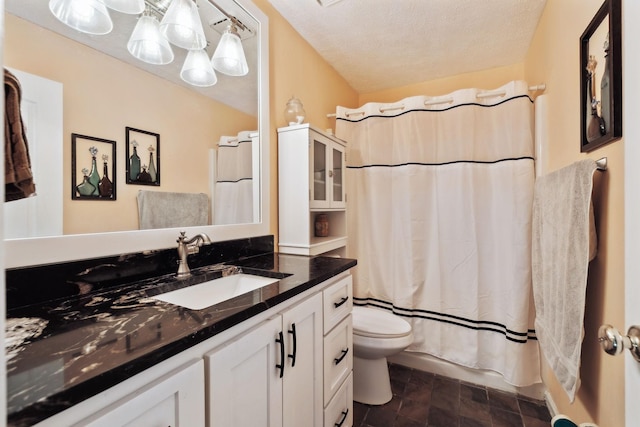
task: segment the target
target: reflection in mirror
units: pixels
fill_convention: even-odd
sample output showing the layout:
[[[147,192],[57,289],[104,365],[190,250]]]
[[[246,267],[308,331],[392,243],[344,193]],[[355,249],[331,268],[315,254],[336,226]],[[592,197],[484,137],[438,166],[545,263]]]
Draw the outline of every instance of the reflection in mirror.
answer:
[[[63,130],[52,139],[44,135],[45,146],[62,144],[62,162],[52,153],[34,154],[33,158],[61,165],[60,170],[39,180],[56,180],[62,189],[62,232],[70,238],[21,239],[6,235],[10,254],[7,266],[29,265],[63,259],[73,259],[169,247],[175,244],[178,229],[139,231],[138,217],[137,195],[140,190],[207,194],[210,202],[209,223],[226,225],[198,227],[217,240],[223,240],[269,234],[268,164],[269,132],[259,131],[268,128],[268,23],[265,15],[250,1],[215,0],[226,12],[221,14],[208,0],[196,1],[208,39],[207,55],[211,57],[221,35],[228,26],[227,14],[241,20],[247,30],[240,31],[249,69],[247,76],[232,77],[217,72],[217,84],[206,88],[192,86],[181,80],[179,74],[186,55],[186,50],[172,46],[176,59],[169,65],[155,66],[139,61],[128,52],[125,46],[138,17],[110,11],[115,30],[105,36],[88,36],[69,29],[53,17],[43,0],[6,0],[5,5],[5,66],[43,78],[62,87],[62,111],[55,112]],[[71,133],[116,141],[117,201],[71,200]],[[216,221],[217,203],[223,204],[226,189],[219,188],[216,156],[220,153],[219,143],[251,133],[250,175],[234,178],[252,189],[236,193],[244,202],[234,218],[233,209],[227,209],[224,220]],[[125,127],[130,127],[158,134],[162,142],[162,186],[150,187],[125,183]],[[37,198],[48,193],[36,182]],[[33,248],[43,256],[34,256]]]
[[[222,137],[219,142],[217,150],[212,150],[212,168],[215,172],[212,202],[212,210],[213,224],[220,225],[226,224],[255,222],[259,220],[258,204],[254,202],[253,194],[259,192],[258,181],[252,179],[259,174],[259,164],[257,160],[259,156],[259,133],[246,131],[232,137]]]

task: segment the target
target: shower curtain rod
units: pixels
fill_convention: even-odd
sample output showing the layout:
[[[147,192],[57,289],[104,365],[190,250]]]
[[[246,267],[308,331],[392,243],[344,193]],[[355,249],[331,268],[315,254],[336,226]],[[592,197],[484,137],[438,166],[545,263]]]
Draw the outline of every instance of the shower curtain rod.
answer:
[[[450,103],[454,101],[452,97],[435,97],[428,100],[424,101],[424,105],[426,106]],[[503,96],[507,93],[505,90],[495,90],[493,91],[482,91],[477,94],[476,97],[479,98],[496,97]],[[546,84],[542,83],[537,85],[529,86],[528,89],[531,92],[540,91],[544,91],[546,88]],[[399,109],[403,109],[405,105],[400,105],[398,106],[394,106],[383,108],[379,108],[381,113],[388,111]],[[332,118],[337,117],[335,113],[326,114],[327,118]],[[353,114],[364,114],[364,112],[354,112]]]

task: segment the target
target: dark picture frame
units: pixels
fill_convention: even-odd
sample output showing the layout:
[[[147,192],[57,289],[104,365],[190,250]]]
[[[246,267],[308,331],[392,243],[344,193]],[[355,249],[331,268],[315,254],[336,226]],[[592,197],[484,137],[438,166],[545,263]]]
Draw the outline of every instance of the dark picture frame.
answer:
[[[73,200],[89,200],[116,201],[116,141],[108,140],[80,134],[72,133],[71,194]]]
[[[581,133],[580,148],[581,152],[588,152],[618,139],[622,136],[622,82],[621,19],[621,0],[606,0],[600,8],[580,38],[580,69]]]
[[[126,167],[126,184],[142,185],[160,186],[160,135],[156,133],[130,127],[126,127],[126,155],[125,159]]]

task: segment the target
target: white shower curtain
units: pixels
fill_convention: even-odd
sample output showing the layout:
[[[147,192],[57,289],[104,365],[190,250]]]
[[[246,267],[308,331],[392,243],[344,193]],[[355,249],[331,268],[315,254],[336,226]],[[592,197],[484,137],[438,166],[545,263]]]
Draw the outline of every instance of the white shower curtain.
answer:
[[[224,136],[219,139],[216,159],[213,213],[213,224],[217,225],[230,224],[250,223],[254,222],[253,215],[253,140],[249,131],[244,131],[233,137]]]
[[[336,135],[347,142],[348,256],[359,260],[355,273],[354,294],[355,302],[387,309],[411,321],[416,339],[408,351],[423,352],[469,367],[497,371],[510,385],[525,386],[540,382],[538,348],[533,327],[534,312],[531,285],[531,215],[534,180],[533,108],[525,82],[517,81],[500,88],[504,95],[478,98],[476,89],[460,90],[444,97],[448,102],[435,104],[436,100],[421,96],[408,98],[394,104],[367,104],[356,111],[338,107]]]

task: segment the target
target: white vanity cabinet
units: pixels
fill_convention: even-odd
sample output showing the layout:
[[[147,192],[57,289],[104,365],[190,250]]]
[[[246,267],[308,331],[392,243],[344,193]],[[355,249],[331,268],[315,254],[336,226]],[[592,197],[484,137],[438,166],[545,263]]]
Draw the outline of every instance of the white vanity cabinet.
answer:
[[[345,142],[307,124],[278,128],[279,214],[279,252],[306,255],[317,255],[340,248],[344,248],[346,244],[346,208],[345,175],[346,166],[345,151]],[[316,235],[315,223],[316,217],[321,214],[325,215],[328,222],[328,236]]]
[[[350,427],[353,423],[353,382],[352,378],[353,362],[353,342],[351,313],[352,309],[352,277],[348,276],[323,290],[324,339],[324,406],[324,427]]]
[[[205,355],[208,387],[208,426],[213,427],[251,426],[288,427],[321,427],[323,420],[322,411],[323,407],[322,362],[322,296],[318,293],[260,325],[242,336]]]
[[[76,427],[107,427],[115,426],[140,427],[197,427],[205,425],[205,403],[203,370],[205,366],[201,358],[189,362],[151,380],[155,373],[150,372],[131,378],[127,384],[123,383],[97,396],[37,424],[38,427],[55,427],[65,425]],[[104,406],[109,401],[113,402]]]
[[[212,427],[245,427],[249,426],[294,427],[350,426],[352,418],[352,400],[351,275],[344,271],[332,278],[236,325],[130,378],[125,381],[39,423],[39,427],[75,426]]]

